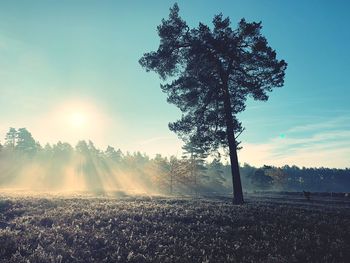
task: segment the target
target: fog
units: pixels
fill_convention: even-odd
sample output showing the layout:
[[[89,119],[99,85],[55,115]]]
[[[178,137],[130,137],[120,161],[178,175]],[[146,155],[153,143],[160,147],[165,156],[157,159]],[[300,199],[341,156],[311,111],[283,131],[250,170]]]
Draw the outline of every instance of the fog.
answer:
[[[139,174],[130,167],[126,167],[120,163],[101,156],[88,153],[67,150],[65,151],[49,153],[45,152],[32,156],[16,152],[6,152],[1,155],[0,178],[1,187],[5,189],[15,189],[23,191],[40,192],[65,193],[83,192],[94,193],[106,193],[116,191],[123,191],[133,193],[151,193],[156,194],[156,190],[152,186],[152,180],[153,176],[150,169],[147,170],[147,174],[143,172]]]
[[[7,134],[4,145],[0,145],[0,191],[15,194],[74,194],[114,196],[119,196],[124,194],[143,195],[228,195],[232,194],[232,182],[230,164],[224,164],[216,158],[210,160],[194,155],[190,152],[184,152],[181,158],[156,155],[153,159],[144,153],[137,152],[131,153],[122,151],[109,146],[104,150],[97,149],[92,141],[79,141],[74,147],[67,143],[60,142],[42,147],[25,128],[17,129],[11,128]],[[261,191],[287,191],[300,192],[304,190],[315,192],[350,192],[350,169],[309,168],[293,166],[274,167],[266,165],[259,168],[245,164],[240,167],[243,188],[244,192]]]

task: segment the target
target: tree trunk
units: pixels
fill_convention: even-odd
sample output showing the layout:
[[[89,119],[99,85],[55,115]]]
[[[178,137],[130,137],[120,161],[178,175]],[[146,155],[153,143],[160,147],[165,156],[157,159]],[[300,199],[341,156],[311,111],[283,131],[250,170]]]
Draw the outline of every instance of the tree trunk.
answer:
[[[233,185],[233,204],[243,204],[244,201],[240,175],[238,159],[237,152],[237,147],[234,132],[234,127],[232,113],[231,102],[228,89],[228,84],[224,85],[224,105],[225,115],[227,130],[226,132],[229,146],[230,161],[231,165],[231,169]]]

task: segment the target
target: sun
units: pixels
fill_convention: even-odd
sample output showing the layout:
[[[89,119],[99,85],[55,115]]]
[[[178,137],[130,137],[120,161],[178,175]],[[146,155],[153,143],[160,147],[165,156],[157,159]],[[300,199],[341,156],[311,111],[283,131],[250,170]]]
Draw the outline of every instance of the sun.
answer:
[[[76,128],[82,128],[86,126],[88,121],[87,115],[85,113],[81,112],[74,112],[70,114],[69,119],[71,125]]]

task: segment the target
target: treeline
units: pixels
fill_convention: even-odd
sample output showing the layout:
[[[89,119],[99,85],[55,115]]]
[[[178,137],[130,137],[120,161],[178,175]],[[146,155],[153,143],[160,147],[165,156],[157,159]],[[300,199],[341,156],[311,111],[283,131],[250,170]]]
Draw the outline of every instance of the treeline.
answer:
[[[6,135],[4,143],[0,145],[0,186],[36,189],[51,191],[77,190],[98,192],[105,191],[126,191],[148,193],[173,194],[224,194],[232,192],[232,186],[230,166],[222,163],[218,158],[208,158],[203,152],[188,145],[184,146],[184,151],[181,157],[164,157],[159,154],[152,158],[143,153],[137,152],[132,153],[128,152],[124,153],[120,150],[109,146],[104,150],[97,149],[92,141],[79,141],[74,147],[67,143],[59,142],[53,145],[47,144],[43,146],[33,138],[32,134],[25,128],[16,129],[11,127]],[[241,168],[242,182],[245,191],[261,190],[292,191],[335,192],[349,192],[350,186],[350,169],[311,168],[300,168],[296,166],[286,166],[280,167],[264,166],[259,168],[244,164]]]

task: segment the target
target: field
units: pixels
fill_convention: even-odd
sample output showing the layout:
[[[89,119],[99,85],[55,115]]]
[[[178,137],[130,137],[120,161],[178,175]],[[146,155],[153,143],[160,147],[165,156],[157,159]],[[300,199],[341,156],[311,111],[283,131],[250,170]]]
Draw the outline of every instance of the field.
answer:
[[[350,256],[350,198],[315,197],[309,202],[299,195],[247,195],[246,204],[239,206],[231,205],[229,197],[212,198],[164,197],[127,196],[107,197],[87,197],[82,196],[70,197],[48,196],[17,197],[2,193],[0,197],[0,262],[26,263],[41,262],[197,262],[349,262]]]

